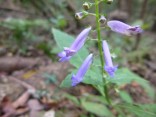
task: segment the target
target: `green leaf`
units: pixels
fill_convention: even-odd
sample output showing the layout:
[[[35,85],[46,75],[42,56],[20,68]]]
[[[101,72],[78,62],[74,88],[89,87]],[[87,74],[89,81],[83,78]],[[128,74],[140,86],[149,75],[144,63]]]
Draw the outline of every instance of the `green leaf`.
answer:
[[[155,95],[155,93],[153,89],[150,85],[149,82],[137,75],[128,69],[126,68],[120,68],[122,69],[118,69],[115,74],[114,78],[109,77],[105,79],[107,79],[107,81],[114,83],[118,85],[122,85],[128,83],[132,83],[130,82],[135,81],[139,83],[145,90],[152,99],[154,99]]]
[[[119,94],[120,96],[125,102],[133,104],[131,103],[133,103],[133,99],[131,97],[128,93],[124,91],[120,91]]]
[[[50,74],[47,73],[43,74],[43,76],[46,80],[44,81],[48,84],[52,83],[56,84],[58,82],[55,75],[54,74]]]
[[[100,95],[95,95],[89,94],[87,95],[86,93],[85,98],[87,101],[95,102],[103,104],[108,104],[107,100],[105,99],[106,98]],[[81,98],[82,98],[82,97],[81,96]]]
[[[90,69],[89,69],[84,77],[83,81],[82,82],[86,84],[97,85],[103,85],[102,75],[101,75],[99,67],[93,66],[91,66]],[[71,80],[72,74],[76,74],[77,70],[76,68],[72,73],[66,76],[66,77],[61,84],[61,87],[66,87],[67,88],[71,87]]]
[[[71,82],[72,84],[71,80],[72,74],[68,74],[64,80],[62,82],[60,86],[61,87],[67,88],[71,87]]]
[[[70,63],[76,67],[77,68],[79,68],[85,59],[89,54],[88,50],[84,47],[86,46],[82,47],[78,52],[79,53],[75,53],[77,54],[75,55],[71,58]]]
[[[126,83],[131,83],[134,79],[135,81],[136,76],[134,76],[134,74],[130,72],[127,68],[122,68],[118,69],[115,73],[115,76],[113,78],[108,76],[106,79],[108,81],[114,83],[118,85],[122,85]]]
[[[66,33],[63,32],[54,28],[53,27],[52,31],[54,38],[56,42],[56,43],[60,49],[61,52],[63,49],[63,47],[69,47],[70,45],[70,43],[71,45],[74,39],[75,38],[71,36]]]
[[[83,82],[87,84],[98,85],[103,85],[103,81],[101,73],[99,67],[95,66],[91,66],[91,67],[88,72],[87,72],[85,77],[83,81]]]
[[[125,109],[131,113],[132,115],[132,113],[138,117],[156,117],[156,113],[155,113],[150,110],[145,109],[144,110],[143,105],[139,104],[141,105],[133,105],[135,104],[131,105],[133,104],[123,103],[125,104],[121,104],[115,105],[123,109]]]
[[[117,112],[119,113],[118,117],[125,117],[129,115],[126,113],[124,113],[123,109],[119,107],[116,106],[114,107]]]
[[[83,100],[81,100],[82,107],[87,111],[88,111],[99,116],[106,117],[113,117],[113,115],[112,114],[104,104],[94,103],[95,102],[90,102]]]
[[[140,105],[142,108],[152,112],[156,114],[156,103],[154,104],[140,104]]]
[[[53,28],[52,30],[53,36],[54,34],[54,38],[55,40],[57,45],[59,46],[61,52],[63,49],[63,47],[70,47],[70,46],[73,42],[74,41],[74,37],[71,36],[66,33],[63,32],[59,30]],[[83,62],[87,56],[88,54],[89,56],[89,54],[88,50],[84,47],[82,47],[79,51],[79,52],[70,59],[70,63],[76,67],[76,68],[80,68],[79,67]]]
[[[65,94],[64,96],[73,102],[77,105],[79,106],[80,104],[79,100],[74,96],[73,96],[69,94]]]
[[[54,46],[50,52],[51,53],[52,53],[56,54],[60,52],[60,48],[59,48],[56,46]]]

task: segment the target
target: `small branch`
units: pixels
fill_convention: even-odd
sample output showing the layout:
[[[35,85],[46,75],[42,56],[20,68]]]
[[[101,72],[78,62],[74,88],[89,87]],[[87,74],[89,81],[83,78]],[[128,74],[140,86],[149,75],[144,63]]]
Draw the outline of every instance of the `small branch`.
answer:
[[[36,87],[34,87],[29,84],[18,79],[13,77],[9,77],[10,79],[15,81],[16,82],[20,84],[27,89],[37,90],[34,88]]]
[[[40,64],[40,59],[31,58],[17,57],[1,57],[0,60],[0,72],[12,72],[18,70],[24,69],[26,68],[30,68],[39,64]]]
[[[104,62],[103,57],[104,59],[103,53],[102,46],[101,31],[99,19],[100,19],[99,8],[99,1],[97,0],[95,0],[95,5],[96,19],[96,27],[98,38],[98,48],[100,56],[101,66],[102,66],[101,71],[103,79],[104,87],[105,98],[110,105],[111,103],[111,102],[109,98],[108,91],[105,78],[103,77],[104,75],[104,69],[103,71],[104,67]]]

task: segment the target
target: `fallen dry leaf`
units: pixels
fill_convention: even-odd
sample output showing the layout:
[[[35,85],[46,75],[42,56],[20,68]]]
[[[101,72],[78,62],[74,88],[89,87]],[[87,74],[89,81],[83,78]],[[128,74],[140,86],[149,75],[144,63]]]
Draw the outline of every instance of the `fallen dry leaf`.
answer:
[[[44,108],[42,104],[36,99],[33,99],[29,100],[27,104],[30,110],[33,110],[38,111],[43,109]]]
[[[26,103],[31,95],[27,90],[26,92],[21,95],[17,100],[12,103],[12,104],[14,108],[23,107]]]

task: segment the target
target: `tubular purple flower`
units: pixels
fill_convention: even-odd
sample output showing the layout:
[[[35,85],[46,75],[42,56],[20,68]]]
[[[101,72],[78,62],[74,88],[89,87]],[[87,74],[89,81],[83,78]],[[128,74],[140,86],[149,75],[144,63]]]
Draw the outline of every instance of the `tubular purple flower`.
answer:
[[[84,29],[76,38],[75,40],[69,48],[68,47],[64,47],[64,51],[63,51],[59,53],[58,54],[58,55],[60,58],[59,62],[60,61],[66,61],[70,59],[79,49],[82,49],[80,48],[84,45],[85,41],[86,40],[89,33],[91,29],[91,27]]]
[[[103,43],[103,50],[105,61],[105,67],[104,68],[107,73],[112,77],[113,77],[116,70],[117,70],[117,66],[113,66],[113,64],[111,56],[107,42],[104,40]]]
[[[81,82],[82,82],[83,78],[85,74],[89,68],[93,60],[93,54],[92,54],[88,55],[88,56],[83,63],[79,69],[76,75],[73,74],[71,80],[72,80],[72,84],[70,85],[75,86]]]
[[[111,29],[112,31],[125,35],[129,36],[138,34],[143,32],[143,30],[138,26],[131,26],[120,21],[114,20],[110,21],[108,21],[107,24]]]

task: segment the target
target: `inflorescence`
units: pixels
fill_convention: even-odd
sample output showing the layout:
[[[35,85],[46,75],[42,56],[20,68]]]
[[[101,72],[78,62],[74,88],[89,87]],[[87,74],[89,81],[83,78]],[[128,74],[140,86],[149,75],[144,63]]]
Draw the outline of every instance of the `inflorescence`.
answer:
[[[85,43],[88,36],[92,28],[89,25],[89,27],[85,29],[79,34],[71,45],[70,47],[64,47],[64,49],[62,52],[58,53],[59,59],[60,57],[59,61],[64,62],[62,61],[67,61],[73,56],[82,48]],[[107,21],[106,17],[103,15],[101,15],[99,19],[99,22],[102,24],[104,24],[108,27],[113,31],[117,33],[118,33],[129,36],[138,34],[143,32],[143,30],[138,26],[131,26],[120,21],[115,20]],[[105,61],[105,65],[103,69],[107,72],[110,77],[114,77],[115,73],[116,69],[117,71],[117,66],[114,66],[112,61],[111,54],[109,48],[109,47],[106,40],[104,40],[101,42],[103,49],[103,54],[104,56],[103,60]],[[85,74],[90,67],[93,61],[93,54],[91,53],[92,54],[88,55],[79,69],[76,75],[72,75],[71,82],[72,80],[72,82],[71,86],[75,86],[84,80],[83,79],[83,78]],[[82,12],[79,12],[75,14],[75,16],[77,19],[81,19],[89,15],[94,13],[89,13],[85,11]],[[87,10],[93,6],[93,5],[94,4],[85,2],[83,5],[83,7],[86,11]]]

